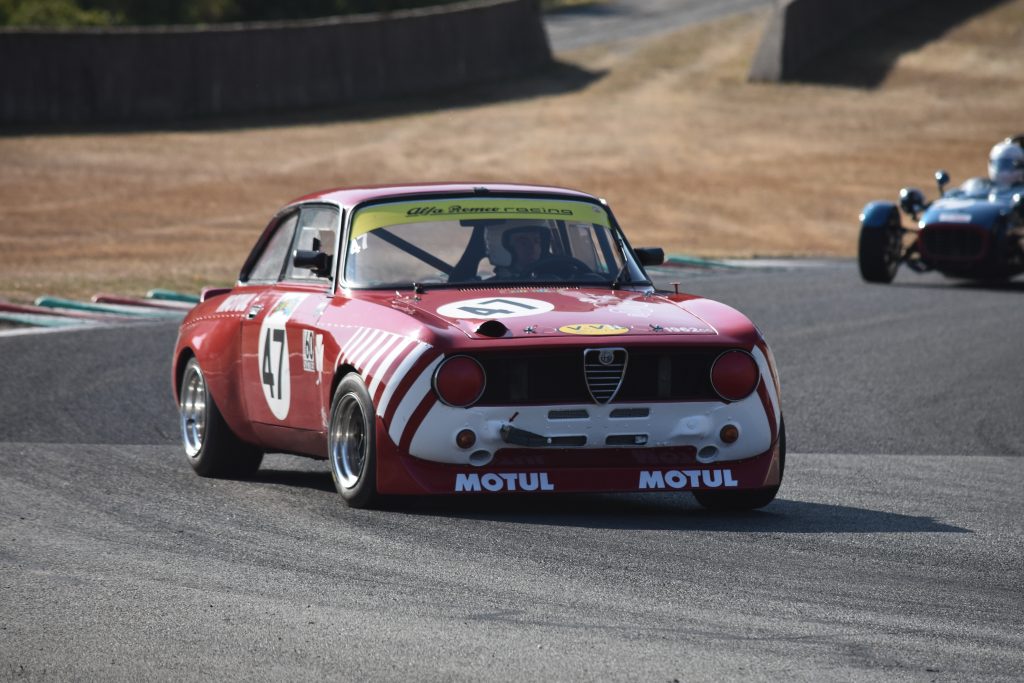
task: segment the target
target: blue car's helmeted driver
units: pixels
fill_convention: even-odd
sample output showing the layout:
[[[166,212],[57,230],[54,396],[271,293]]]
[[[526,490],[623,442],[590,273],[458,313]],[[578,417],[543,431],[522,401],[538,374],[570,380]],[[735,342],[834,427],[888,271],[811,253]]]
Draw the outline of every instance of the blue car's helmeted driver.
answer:
[[[1024,148],[1021,144],[1023,135],[1015,138],[1008,138],[996,144],[990,152],[988,168],[990,181],[998,188],[1005,188],[1015,185],[1024,184]]]

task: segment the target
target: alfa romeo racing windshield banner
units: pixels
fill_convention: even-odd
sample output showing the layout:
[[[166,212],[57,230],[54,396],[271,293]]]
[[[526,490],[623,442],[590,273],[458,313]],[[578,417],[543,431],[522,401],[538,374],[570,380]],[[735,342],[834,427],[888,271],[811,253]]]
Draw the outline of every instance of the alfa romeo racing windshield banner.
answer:
[[[407,202],[391,203],[363,208],[355,216],[351,235],[352,239],[382,227],[402,224],[450,220],[495,219],[548,219],[571,220],[586,223],[609,224],[606,212],[602,207],[583,202],[552,200],[485,198],[468,198],[447,200],[426,200]]]

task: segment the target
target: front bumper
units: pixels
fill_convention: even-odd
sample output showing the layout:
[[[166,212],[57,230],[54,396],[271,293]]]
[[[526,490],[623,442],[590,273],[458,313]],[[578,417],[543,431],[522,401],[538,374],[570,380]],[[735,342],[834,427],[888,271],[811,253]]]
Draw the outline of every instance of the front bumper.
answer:
[[[745,459],[707,464],[697,462],[695,448],[573,449],[501,449],[489,465],[481,467],[427,461],[401,453],[395,448],[378,449],[378,491],[384,495],[610,492],[658,492],[698,490],[752,490],[776,486],[781,482],[781,446],[777,439],[765,452]]]
[[[646,448],[692,449],[703,463],[743,460],[764,452],[770,447],[773,437],[772,425],[760,397],[756,393],[736,403],[706,402],[644,404],[582,404],[578,405],[454,408],[436,402],[419,425],[409,445],[408,454],[420,459],[451,464],[487,463],[501,451],[512,448],[546,450]],[[461,449],[455,445],[455,435],[466,428],[473,431],[477,440],[471,448]],[[721,439],[720,432],[728,424],[739,430],[739,439],[729,444]]]

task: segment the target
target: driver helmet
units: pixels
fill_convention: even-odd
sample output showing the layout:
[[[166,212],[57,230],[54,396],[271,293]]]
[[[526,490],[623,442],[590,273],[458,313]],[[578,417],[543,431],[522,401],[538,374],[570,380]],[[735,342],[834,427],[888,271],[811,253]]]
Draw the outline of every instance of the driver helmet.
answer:
[[[516,255],[524,253],[521,246],[517,243],[525,239],[534,245],[534,250],[531,255],[534,262],[549,255],[551,236],[550,230],[540,225],[525,225],[505,230],[501,239],[503,247],[512,255],[512,263],[516,264]],[[528,249],[526,253],[531,253]]]
[[[990,179],[996,186],[1003,187],[1024,183],[1024,148],[1013,139],[1008,138],[993,147],[990,153],[988,169]]]

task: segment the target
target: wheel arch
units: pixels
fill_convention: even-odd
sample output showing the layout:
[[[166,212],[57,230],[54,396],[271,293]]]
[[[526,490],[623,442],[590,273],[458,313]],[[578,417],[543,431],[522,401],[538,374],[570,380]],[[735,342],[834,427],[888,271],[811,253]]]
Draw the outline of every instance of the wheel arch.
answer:
[[[172,390],[175,402],[176,404],[180,399],[180,388],[186,367],[189,361],[197,355],[190,347],[186,346],[181,349],[175,361],[173,369],[173,377]]]
[[[862,211],[860,215],[861,225],[862,229],[878,229],[896,226],[900,226],[901,222],[898,208],[893,202],[875,201],[867,204]]]
[[[330,410],[333,399],[339,385],[346,375],[354,373],[362,377],[357,368],[349,364],[340,364],[337,368],[332,379],[329,392],[326,398],[327,409]]]

